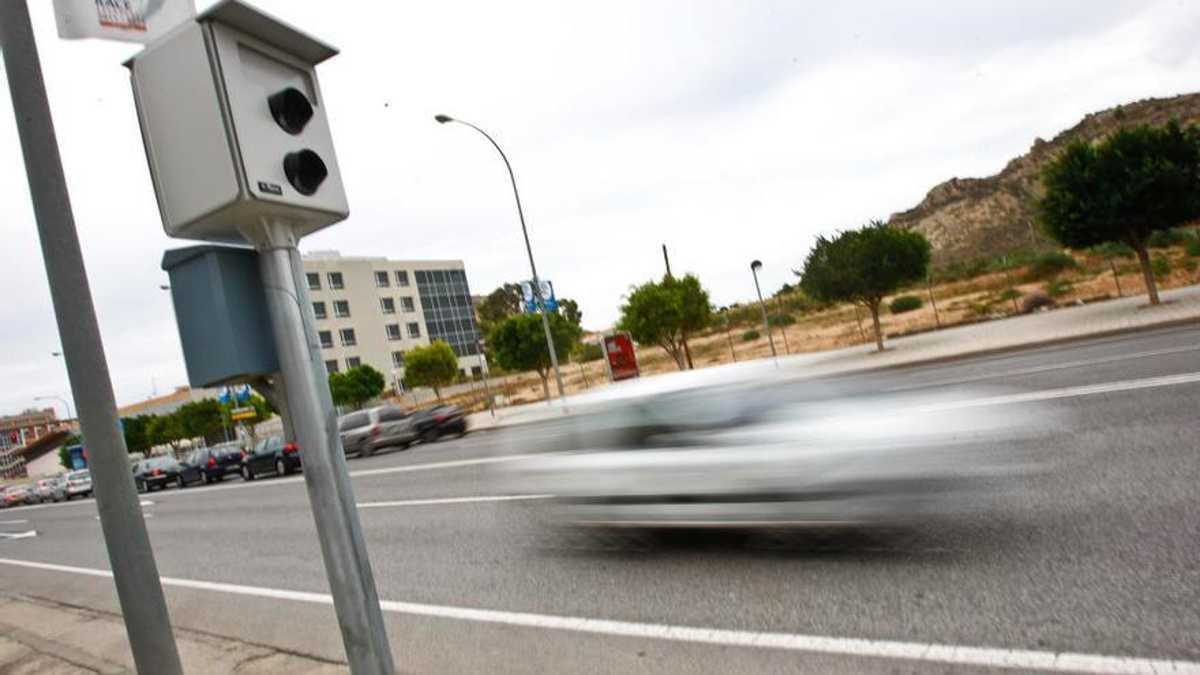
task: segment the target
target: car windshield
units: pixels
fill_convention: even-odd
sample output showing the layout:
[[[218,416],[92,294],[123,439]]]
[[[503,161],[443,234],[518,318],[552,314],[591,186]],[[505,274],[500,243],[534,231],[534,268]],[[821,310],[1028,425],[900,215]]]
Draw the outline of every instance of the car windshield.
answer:
[[[90,479],[90,472],[87,470],[82,470],[69,473],[66,477],[68,481],[79,481],[83,480]]]

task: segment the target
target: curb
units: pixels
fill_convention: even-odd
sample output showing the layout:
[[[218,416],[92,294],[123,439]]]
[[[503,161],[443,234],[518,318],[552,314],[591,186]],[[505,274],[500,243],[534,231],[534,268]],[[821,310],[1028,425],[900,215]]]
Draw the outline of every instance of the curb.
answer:
[[[876,366],[812,376],[813,379],[836,376],[852,373],[856,374],[894,370],[917,366],[933,365],[952,362],[969,358],[998,355],[1014,352],[1055,346],[1087,340],[1099,339],[1149,331],[1164,330],[1195,325],[1200,327],[1200,316],[1169,320],[1159,323],[1105,330],[1091,333],[1060,337],[1005,346],[970,351],[894,364]]]

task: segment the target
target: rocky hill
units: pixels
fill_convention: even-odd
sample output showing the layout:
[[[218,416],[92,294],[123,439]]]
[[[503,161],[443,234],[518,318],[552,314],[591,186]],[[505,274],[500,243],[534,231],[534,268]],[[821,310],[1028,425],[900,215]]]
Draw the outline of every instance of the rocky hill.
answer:
[[[1073,127],[1058,134],[1050,141],[1036,139],[1028,152],[1010,161],[999,174],[984,178],[953,178],[934,187],[915,208],[891,215],[889,224],[923,233],[934,247],[934,264],[944,264],[1004,253],[1017,248],[1048,248],[1053,245],[1034,226],[1034,203],[1040,192],[1040,172],[1042,165],[1075,138],[1095,139],[1106,135],[1121,125],[1151,124],[1161,125],[1174,118],[1183,123],[1200,123],[1200,93],[1160,99],[1148,99],[1090,114]]]

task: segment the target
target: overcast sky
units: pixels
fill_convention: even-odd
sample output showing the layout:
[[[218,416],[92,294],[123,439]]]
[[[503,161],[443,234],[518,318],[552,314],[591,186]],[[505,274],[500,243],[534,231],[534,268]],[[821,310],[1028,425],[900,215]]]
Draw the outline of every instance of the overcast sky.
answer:
[[[610,327],[628,286],[662,275],[661,243],[670,247],[673,272],[696,272],[718,306],[748,299],[754,293],[748,262],[760,257],[765,292],[791,280],[816,234],[851,227],[914,206],[931,186],[950,177],[993,174],[1039,136],[1050,137],[1088,112],[1149,96],[1168,96],[1197,90],[1200,4],[1186,1],[965,3],[685,1],[384,3],[260,0],[261,7],[343,50],[319,70],[351,206],[351,218],[302,242],[302,249],[405,258],[462,258],[475,294],[529,275],[504,166],[486,141],[464,126],[435,124],[436,112],[462,117],[491,131],[515,166],[540,274],[581,304],[586,328]],[[118,401],[125,405],[187,382],[160,258],[164,249],[187,244],[162,234],[123,60],[138,50],[136,44],[58,40],[49,0],[30,3],[65,168]],[[0,259],[5,285],[0,326],[0,414],[28,407],[36,396],[68,393],[64,364],[50,355],[59,345],[6,85],[0,108]]]

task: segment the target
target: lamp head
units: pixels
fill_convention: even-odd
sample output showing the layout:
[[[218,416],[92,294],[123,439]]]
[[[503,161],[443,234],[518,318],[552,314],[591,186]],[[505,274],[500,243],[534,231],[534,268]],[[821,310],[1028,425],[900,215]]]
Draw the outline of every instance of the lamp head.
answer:
[[[444,124],[453,121],[453,118],[443,114],[437,114],[434,119],[439,123]]]

